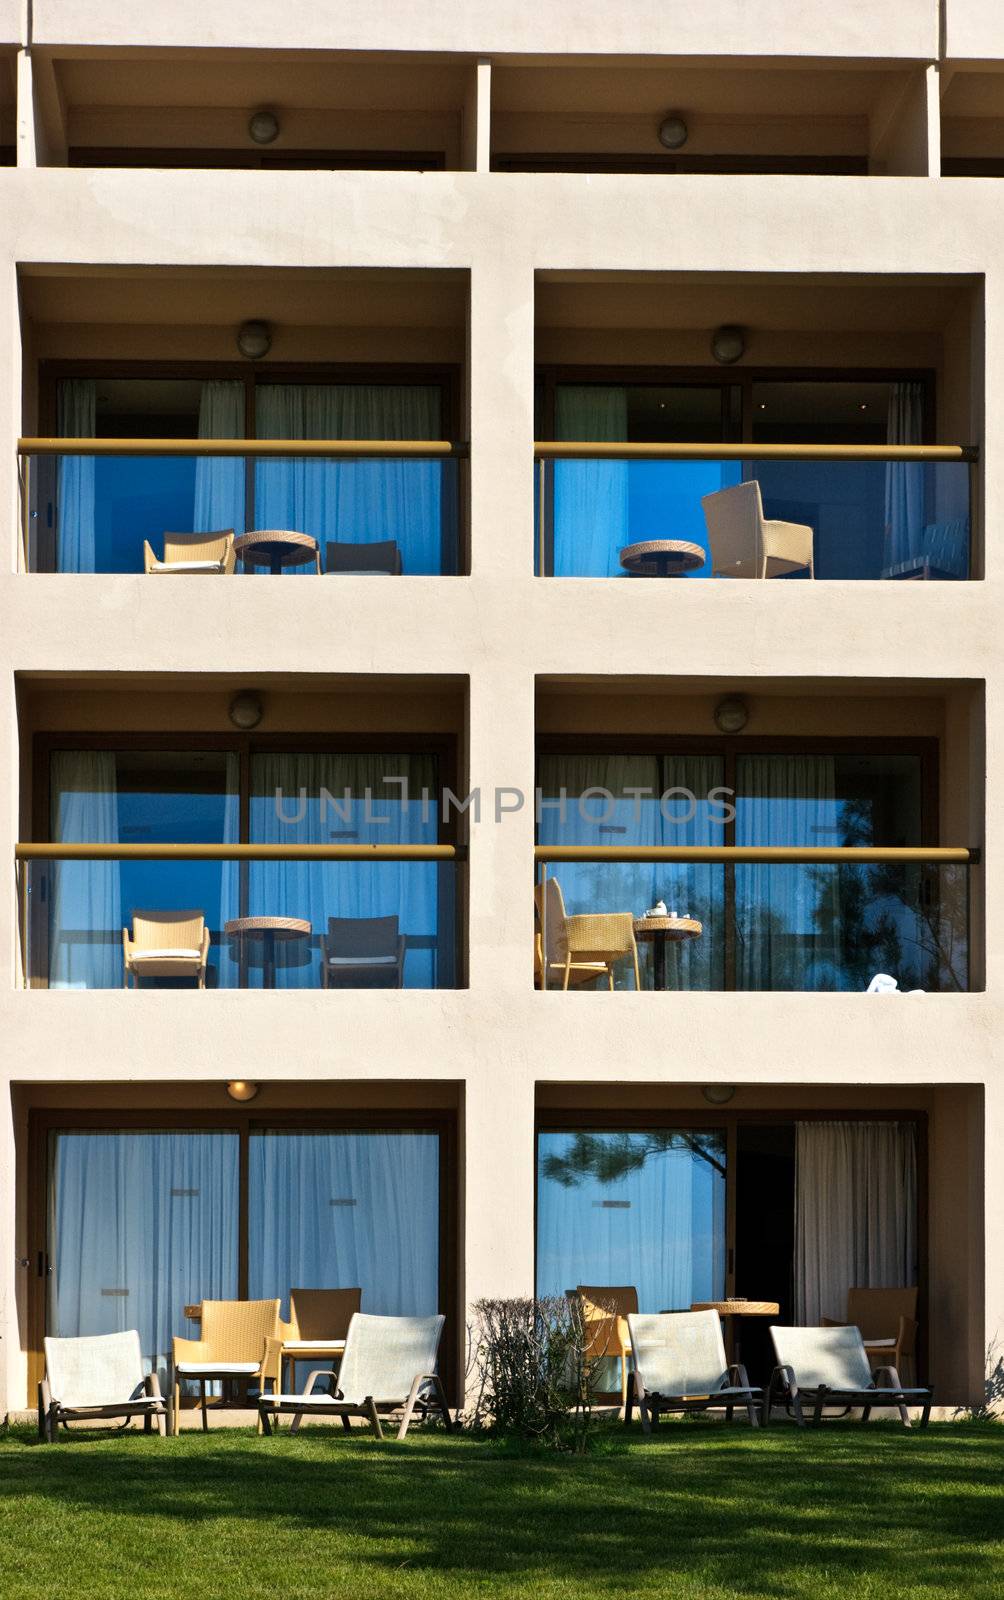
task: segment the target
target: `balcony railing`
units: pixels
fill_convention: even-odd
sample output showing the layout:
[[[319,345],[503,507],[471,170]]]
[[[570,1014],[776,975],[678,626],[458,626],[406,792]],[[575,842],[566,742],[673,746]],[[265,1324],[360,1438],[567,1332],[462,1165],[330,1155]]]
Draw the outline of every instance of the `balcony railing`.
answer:
[[[566,577],[662,576],[815,579],[962,580],[973,576],[973,477],[979,449],[961,445],[893,446],[649,443],[547,441],[536,444],[536,526],[535,569],[538,575]]]
[[[146,988],[229,989],[454,988],[459,983],[457,874],[465,851],[455,845],[348,845],[19,843],[16,847],[22,960],[25,986],[70,989]]]
[[[461,468],[467,445],[439,440],[285,440],[21,438],[18,443],[24,568],[32,572],[116,573],[206,571],[216,562],[223,576],[231,572],[452,574],[460,570]],[[227,544],[211,538],[229,531],[235,537]]]
[[[865,991],[878,973],[893,978],[902,991],[965,992],[970,988],[970,870],[980,859],[978,850],[965,847],[930,848],[701,846],[547,846],[535,847],[540,908],[535,959],[536,983],[546,988],[565,988],[565,953],[581,943],[573,927],[569,938],[547,883],[559,875],[566,917],[630,913],[639,959],[641,987],[649,989],[839,992]],[[621,953],[608,963],[615,987],[634,987],[632,953]],[[592,976],[571,966],[568,987],[607,987],[608,971]],[[644,916],[660,900],[666,905],[664,919]],[[586,949],[571,961],[587,962],[603,952]]]

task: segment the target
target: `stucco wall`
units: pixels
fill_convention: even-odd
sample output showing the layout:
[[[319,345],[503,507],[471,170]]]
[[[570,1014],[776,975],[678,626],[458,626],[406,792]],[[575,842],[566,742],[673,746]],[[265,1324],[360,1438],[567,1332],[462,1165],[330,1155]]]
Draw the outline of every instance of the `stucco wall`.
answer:
[[[955,1399],[976,1388],[981,1341],[1004,1326],[1004,1181],[993,1148],[1004,1114],[1000,1044],[1004,1005],[1004,816],[993,802],[1004,784],[1004,664],[1001,653],[1004,419],[991,408],[985,430],[986,581],[972,584],[627,585],[533,579],[531,469],[536,271],[959,275],[986,282],[977,328],[987,394],[1004,391],[1004,274],[994,186],[913,179],[510,177],[483,174],[151,173],[52,170],[0,172],[0,509],[0,859],[10,862],[18,833],[15,674],[27,679],[153,673],[181,686],[195,670],[256,683],[262,674],[436,675],[469,681],[466,738],[472,782],[531,788],[538,679],[686,677],[723,688],[809,679],[895,688],[902,680],[979,705],[963,745],[972,830],[987,810],[985,842],[986,992],[881,1002],[853,995],[535,995],[530,987],[532,817],[528,807],[496,827],[488,814],[470,830],[470,989],[449,993],[28,993],[18,990],[14,896],[0,902],[0,1363],[10,1405],[26,1398],[16,1260],[34,1249],[40,1222],[15,1215],[9,1083],[222,1081],[233,1074],[267,1080],[418,1080],[447,1084],[462,1102],[462,1271],[466,1296],[530,1289],[533,1269],[533,1110],[536,1085],[615,1084],[656,1092],[668,1081],[773,1086],[793,1099],[806,1086],[883,1086],[945,1099],[942,1192],[949,1198],[958,1161],[986,1172],[958,1198],[957,1226],[971,1239],[982,1210],[984,1241],[965,1261],[970,1297],[942,1334],[942,1350],[960,1325],[968,1344]],[[262,267],[450,267],[469,274],[472,575],[464,579],[191,585],[183,595],[138,577],[19,576],[15,441],[21,425],[22,354],[16,267],[39,263]],[[884,20],[856,5],[826,12],[821,35],[875,51]],[[35,22],[52,37],[100,36],[102,7],[38,4]],[[549,22],[548,10],[471,13],[508,29],[508,48]],[[136,9],[134,27],[195,28],[196,10],[180,4],[156,16]],[[619,49],[654,7],[603,8]],[[279,27],[274,9],[243,7],[247,37]],[[406,7],[406,20],[432,30],[443,14]],[[362,8],[340,7],[340,30],[362,27]],[[806,17],[785,7],[779,24],[806,33]],[[938,1236],[945,1273],[954,1273],[949,1232]],[[931,48],[899,29],[899,52]],[[333,11],[321,8],[310,28],[331,28]],[[369,26],[386,23],[387,8],[369,6]],[[965,1085],[964,1111],[950,1096]]]

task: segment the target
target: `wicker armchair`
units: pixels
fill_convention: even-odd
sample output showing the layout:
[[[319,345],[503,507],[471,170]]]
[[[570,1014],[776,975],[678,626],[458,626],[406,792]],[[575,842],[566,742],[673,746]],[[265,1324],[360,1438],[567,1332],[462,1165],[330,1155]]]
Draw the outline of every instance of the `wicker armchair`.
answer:
[[[613,1358],[619,1360],[621,1376],[621,1407],[626,1417],[629,1394],[629,1366],[631,1359],[631,1340],[627,1317],[638,1313],[638,1294],[634,1286],[615,1286],[611,1287],[579,1285],[576,1290],[583,1320],[589,1335],[585,1351],[587,1359]]]
[[[296,1362],[307,1360],[325,1360],[335,1365],[341,1357],[352,1316],[361,1309],[361,1288],[354,1287],[333,1289],[290,1289],[290,1322],[281,1324],[282,1358],[285,1369],[281,1380],[296,1392]]]
[[[235,537],[233,529],[215,533],[164,533],[164,557],[162,561],[158,559],[148,541],[144,541],[144,570],[145,574],[164,573],[198,575],[232,575],[236,569]]]
[[[212,1381],[256,1380],[261,1394],[270,1379],[275,1392],[279,1387],[282,1335],[279,1299],[252,1301],[203,1301],[201,1308],[201,1338],[193,1340],[176,1336],[173,1341],[174,1381],[173,1385],[172,1432],[178,1432],[181,1380],[191,1380],[199,1383],[203,1431],[208,1431],[206,1384]]]
[[[846,1318],[843,1323],[825,1316],[820,1319],[823,1327],[855,1326],[860,1330],[868,1358],[872,1366],[893,1366],[912,1382],[916,1382],[915,1369],[916,1341],[918,1326],[916,1318],[918,1288],[853,1287],[848,1290]]]
[[[613,964],[622,959],[632,959],[636,989],[641,988],[638,953],[631,913],[596,913],[567,916],[559,882],[554,878],[547,878],[545,903],[540,884],[534,890],[538,926],[543,923],[546,952],[543,962],[543,987],[547,987],[551,974],[561,974],[561,989],[586,986],[606,977],[609,990],[614,988]]]
[[[138,987],[139,977],[196,977],[199,990],[205,988],[210,939],[203,912],[195,910],[167,911],[138,911],[133,913],[132,932],[123,927],[123,987]]]
[[[804,569],[814,578],[813,528],[808,525],[765,519],[759,482],[753,479],[703,497],[702,504],[708,531],[713,573],[717,577],[764,579]]]

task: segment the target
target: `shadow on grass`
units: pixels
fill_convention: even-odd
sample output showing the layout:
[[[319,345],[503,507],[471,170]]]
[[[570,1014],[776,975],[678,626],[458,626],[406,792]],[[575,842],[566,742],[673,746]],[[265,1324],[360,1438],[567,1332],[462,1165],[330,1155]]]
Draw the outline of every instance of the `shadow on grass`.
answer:
[[[0,1445],[0,1488],[8,1537],[31,1521],[70,1523],[96,1541],[156,1539],[161,1550],[213,1540],[207,1523],[244,1523],[249,1559],[260,1568],[262,1547],[308,1564],[323,1551],[328,1575],[337,1570],[342,1538],[354,1568],[454,1577],[459,1588],[493,1575],[529,1583],[562,1580],[578,1593],[632,1591],[673,1575],[701,1586],[753,1595],[815,1596],[842,1592],[995,1595],[1004,1592],[1001,1506],[1004,1487],[1004,1428],[945,1426],[909,1433],[890,1427],[833,1424],[815,1434],[784,1427],[758,1434],[713,1424],[678,1422],[645,1443],[637,1431],[610,1430],[588,1458],[531,1454],[486,1442],[429,1431],[398,1445],[318,1427],[265,1440],[243,1432],[186,1435],[165,1441],[133,1435],[96,1441],[78,1434],[46,1449],[12,1437]]]

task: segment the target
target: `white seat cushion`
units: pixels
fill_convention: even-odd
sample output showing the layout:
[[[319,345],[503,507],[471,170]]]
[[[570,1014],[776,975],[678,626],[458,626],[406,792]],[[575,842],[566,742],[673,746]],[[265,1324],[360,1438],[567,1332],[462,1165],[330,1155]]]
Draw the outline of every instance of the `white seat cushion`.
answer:
[[[145,961],[178,960],[201,960],[201,953],[200,949],[179,947],[175,948],[166,947],[164,948],[148,948],[134,952],[130,956],[130,960],[136,964]]]
[[[223,572],[223,563],[218,560],[205,560],[201,561],[189,561],[167,562],[156,561],[150,570],[151,572],[174,573],[212,573],[219,574]]]
[[[333,1352],[337,1353],[344,1350],[345,1340],[288,1340],[284,1342],[283,1350],[287,1353],[292,1353],[300,1350],[309,1351]]]
[[[363,957],[327,957],[329,966],[352,967],[391,966],[397,965],[398,959],[397,955],[375,955]]]
[[[887,1348],[891,1349],[895,1348],[897,1341],[895,1337],[867,1338],[864,1341],[866,1348]]]
[[[243,1362],[183,1362],[177,1364],[176,1371],[179,1375],[198,1376],[253,1376],[259,1373],[259,1364]]]

